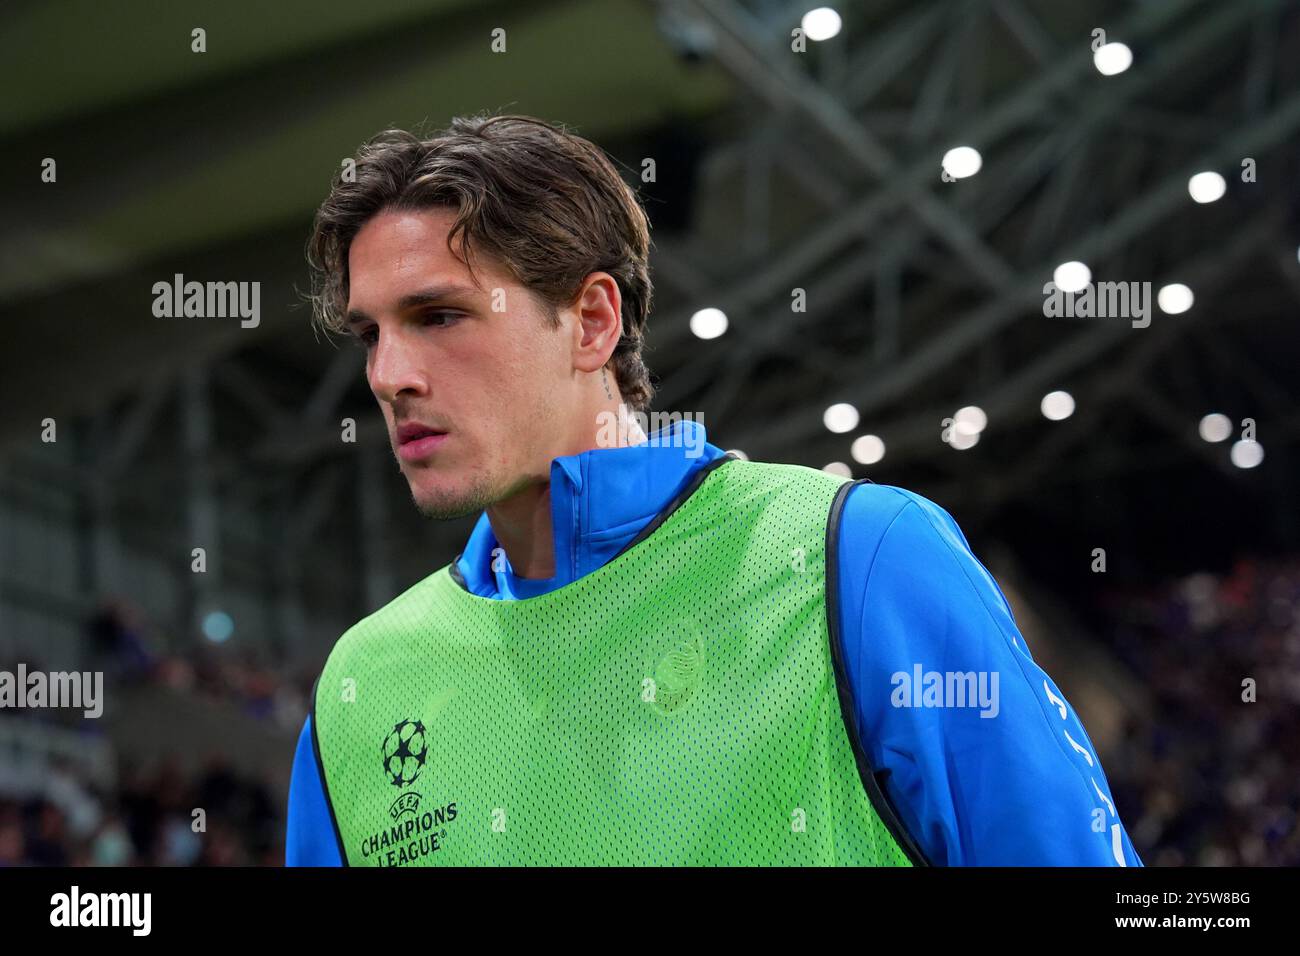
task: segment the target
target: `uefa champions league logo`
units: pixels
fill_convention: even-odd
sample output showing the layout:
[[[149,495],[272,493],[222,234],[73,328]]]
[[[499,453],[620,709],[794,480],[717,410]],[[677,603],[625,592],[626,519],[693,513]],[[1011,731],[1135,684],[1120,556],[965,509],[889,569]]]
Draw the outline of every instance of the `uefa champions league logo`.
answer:
[[[458,808],[454,800],[421,811],[421,795],[415,789],[405,790],[416,782],[431,758],[426,728],[421,720],[406,718],[395,723],[381,744],[384,774],[390,783],[399,790],[399,795],[387,809],[390,822],[360,841],[360,861],[383,867],[403,866],[415,864],[442,849],[442,842],[448,835],[448,825],[457,818]]]

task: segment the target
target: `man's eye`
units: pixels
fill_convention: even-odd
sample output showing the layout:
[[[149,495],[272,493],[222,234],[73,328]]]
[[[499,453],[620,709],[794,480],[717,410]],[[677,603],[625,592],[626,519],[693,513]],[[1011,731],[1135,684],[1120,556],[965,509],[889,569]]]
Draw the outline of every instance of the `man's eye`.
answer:
[[[439,328],[448,326],[463,318],[462,314],[456,311],[434,310],[420,314],[420,321],[425,326],[430,326]],[[377,345],[380,333],[376,327],[370,327],[361,332],[354,334],[354,340],[361,347],[367,350],[373,349]]]

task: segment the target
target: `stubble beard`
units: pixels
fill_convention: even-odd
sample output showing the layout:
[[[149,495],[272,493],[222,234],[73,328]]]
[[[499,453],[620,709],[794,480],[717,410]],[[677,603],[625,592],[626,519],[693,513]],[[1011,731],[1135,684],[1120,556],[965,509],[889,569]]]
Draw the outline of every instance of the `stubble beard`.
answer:
[[[438,491],[422,500],[416,494],[414,488],[411,489],[413,503],[418,513],[425,519],[436,521],[444,521],[457,519],[477,514],[503,497],[500,493],[494,493],[486,480],[478,478],[468,488],[457,492]]]

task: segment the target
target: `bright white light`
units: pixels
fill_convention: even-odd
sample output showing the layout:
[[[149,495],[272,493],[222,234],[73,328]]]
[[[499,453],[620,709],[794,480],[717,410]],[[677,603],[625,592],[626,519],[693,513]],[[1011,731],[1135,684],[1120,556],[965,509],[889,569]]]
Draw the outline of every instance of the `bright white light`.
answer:
[[[801,26],[806,36],[811,40],[820,42],[832,38],[840,32],[842,24],[841,18],[837,11],[829,7],[819,7],[805,13],[801,21]]]
[[[977,435],[982,432],[987,425],[987,414],[977,406],[967,406],[958,410],[953,417],[955,430],[970,435]]]
[[[702,339],[713,339],[722,335],[728,327],[728,320],[725,314],[718,308],[704,308],[693,314],[690,320],[690,328],[693,334]]]
[[[968,146],[961,146],[948,150],[943,157],[941,165],[951,178],[960,179],[972,176],[979,172],[982,166],[982,155],[975,149]]]
[[[1264,455],[1263,447],[1257,441],[1249,440],[1239,440],[1232,445],[1230,452],[1230,459],[1233,465],[1243,469],[1254,468],[1262,462]]]
[[[1221,198],[1226,193],[1226,183],[1223,176],[1216,172],[1207,171],[1195,174],[1189,179],[1188,190],[1193,200],[1203,204],[1213,202]]]
[[[855,407],[847,403],[838,403],[827,408],[824,413],[824,424],[827,429],[835,433],[843,433],[851,431],[856,428],[859,422],[859,413]]]
[[[1132,64],[1132,52],[1128,46],[1120,42],[1112,42],[1104,44],[1094,52],[1094,63],[1099,72],[1107,76],[1115,75],[1126,71]]]
[[[1064,420],[1073,414],[1076,406],[1075,401],[1070,393],[1062,390],[1057,390],[1045,395],[1041,401],[1040,408],[1043,415],[1048,419],[1054,421]]]
[[[1233,426],[1231,420],[1225,415],[1221,413],[1211,413],[1204,416],[1200,421],[1198,429],[1201,438],[1207,442],[1214,443],[1225,441],[1231,434]]]
[[[830,474],[848,478],[852,478],[852,470],[846,463],[835,461],[837,462],[831,462],[825,465],[822,470]]]
[[[966,450],[973,447],[978,443],[980,437],[979,433],[967,434],[953,428],[948,442],[952,448],[959,450]]]
[[[726,453],[733,455],[741,460],[748,461],[749,459],[748,455],[740,449],[730,449]]]
[[[854,440],[851,447],[851,457],[860,464],[869,465],[874,464],[883,459],[885,452],[885,445],[882,439],[874,435],[863,435]]]
[[[1058,290],[1067,293],[1075,293],[1083,290],[1091,280],[1091,271],[1084,263],[1076,261],[1069,261],[1058,266],[1054,271],[1053,280]]]
[[[1162,287],[1157,294],[1157,303],[1163,312],[1173,315],[1184,313],[1190,309],[1194,302],[1194,295],[1191,289],[1184,284],[1174,283]]]

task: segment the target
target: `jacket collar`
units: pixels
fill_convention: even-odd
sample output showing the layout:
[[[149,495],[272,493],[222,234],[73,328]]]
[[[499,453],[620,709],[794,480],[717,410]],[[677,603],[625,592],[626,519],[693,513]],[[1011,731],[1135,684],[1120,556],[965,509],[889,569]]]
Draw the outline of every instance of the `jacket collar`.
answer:
[[[708,443],[704,425],[694,421],[680,421],[651,434],[644,443],[627,447],[596,449],[552,460],[550,471],[550,493],[556,574],[547,580],[516,577],[503,550],[499,553],[498,570],[493,570],[493,550],[499,547],[486,512],[480,515],[461,555],[453,562],[465,589],[476,596],[504,599],[529,598],[560,588],[599,568],[622,551],[633,538],[665,509],[702,469],[724,455],[723,450]]]

